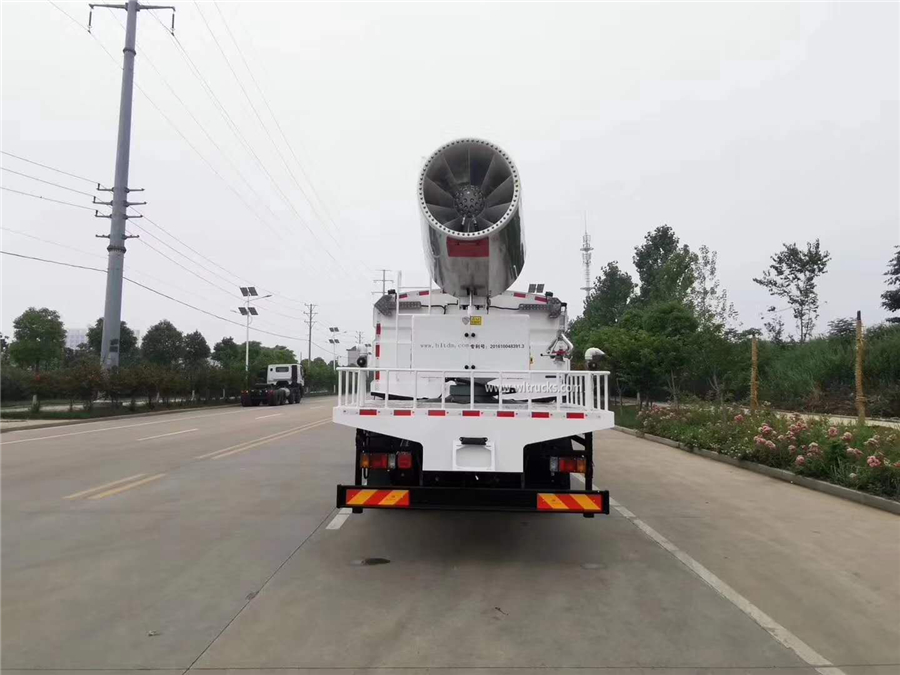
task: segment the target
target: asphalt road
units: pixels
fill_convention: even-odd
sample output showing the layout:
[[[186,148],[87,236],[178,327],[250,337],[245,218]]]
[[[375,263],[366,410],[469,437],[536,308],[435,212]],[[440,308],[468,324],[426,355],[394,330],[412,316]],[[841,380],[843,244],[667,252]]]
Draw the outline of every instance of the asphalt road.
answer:
[[[278,408],[225,409],[2,434],[2,447],[2,672],[143,672],[339,673],[509,675],[560,673],[765,673],[875,675],[900,673],[900,518],[612,431],[597,434],[597,485],[610,489],[618,507],[609,517],[371,511],[347,518],[333,509],[335,483],[352,479],[353,431],[330,423],[332,398]],[[385,558],[387,565],[359,565],[366,558]]]

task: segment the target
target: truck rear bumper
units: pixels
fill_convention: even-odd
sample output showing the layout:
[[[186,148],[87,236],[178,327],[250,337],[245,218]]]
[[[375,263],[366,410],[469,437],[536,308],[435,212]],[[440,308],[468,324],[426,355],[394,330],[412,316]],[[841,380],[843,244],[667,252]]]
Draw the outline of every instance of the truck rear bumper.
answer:
[[[424,487],[418,486],[374,489],[363,486],[337,485],[337,507],[359,509],[399,509],[524,512],[555,513],[609,514],[609,494],[606,490],[594,491],[480,488]]]

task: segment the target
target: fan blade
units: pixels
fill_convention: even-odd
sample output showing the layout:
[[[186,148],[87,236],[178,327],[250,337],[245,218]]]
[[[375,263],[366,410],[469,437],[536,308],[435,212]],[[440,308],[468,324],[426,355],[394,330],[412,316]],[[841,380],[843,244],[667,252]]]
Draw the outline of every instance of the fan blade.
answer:
[[[510,202],[514,194],[515,187],[513,177],[510,176],[486,196],[485,203],[486,208],[505,202]]]
[[[483,187],[482,185],[487,174],[489,168],[495,156],[494,152],[488,148],[478,145],[469,148],[470,172],[470,184]]]
[[[455,179],[457,185],[469,184],[469,173],[470,175],[468,149],[466,145],[460,145],[447,148],[443,155]]]
[[[443,154],[439,159],[436,159],[428,169],[426,176],[439,187],[452,195],[455,191],[457,183],[455,178]]]
[[[477,218],[477,228],[475,228],[475,231],[478,231],[490,228],[494,225],[494,223],[479,215]]]
[[[479,215],[494,223],[498,222],[505,214],[509,207],[511,202],[507,202],[499,205],[487,208]]]
[[[426,177],[424,183],[424,196],[427,203],[436,204],[447,207],[455,207],[455,201],[450,193],[443,189],[430,178]]]
[[[457,217],[450,221],[442,224],[447,228],[454,231],[461,231],[462,219],[461,217]]]
[[[456,209],[428,203],[427,206],[432,215],[442,224],[452,220],[459,215]]]
[[[486,196],[492,193],[498,186],[502,184],[511,177],[511,172],[502,157],[495,155],[488,170],[484,180],[481,186],[483,191]]]

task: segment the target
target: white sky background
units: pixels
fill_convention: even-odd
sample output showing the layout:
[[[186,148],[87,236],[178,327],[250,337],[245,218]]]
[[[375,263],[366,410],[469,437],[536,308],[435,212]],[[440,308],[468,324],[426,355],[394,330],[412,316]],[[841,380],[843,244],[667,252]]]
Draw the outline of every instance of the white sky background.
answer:
[[[161,25],[147,11],[139,14],[136,81],[221,176],[221,180],[143,95],[135,93],[130,186],[146,188],[144,214],[243,280],[292,298],[261,302],[258,327],[302,338],[254,337],[307,352],[301,302],[315,302],[321,311],[313,340],[327,347],[327,325],[371,336],[372,281],[378,268],[403,269],[405,284],[427,285],[415,192],[419,165],[439,144],[461,136],[487,137],[511,153],[523,177],[527,264],[518,286],[543,281],[579,315],[583,300],[580,249],[585,210],[595,249],[593,272],[614,258],[630,271],[633,249],[650,229],[667,222],[692,249],[704,244],[719,252],[720,276],[748,328],[772,301],[753,281],[784,242],[820,239],[834,258],[820,286],[822,313],[819,326],[860,309],[869,324],[885,318],[879,301],[891,248],[899,242],[900,142],[898,128],[900,9],[896,3],[592,4],[311,4],[203,3],[199,6],[302,188],[313,196],[226,32],[223,15],[323,205],[313,212],[251,110],[192,2],[178,4],[176,36],[298,214],[298,218],[229,128]],[[94,11],[94,39],[47,2],[2,3],[2,149],[109,184],[113,178],[124,12]],[[4,250],[104,268],[107,223],[86,211],[1,192]],[[57,308],[68,327],[84,327],[103,314],[105,275],[2,257],[2,331],[10,335],[14,318],[30,305]],[[134,227],[143,239],[129,241],[125,275],[235,321],[239,280],[200,259],[226,279],[193,269],[233,294],[207,284],[147,248],[147,243],[190,266],[186,260]],[[141,331],[164,317],[186,332],[199,328],[212,344],[227,334],[243,341],[243,330],[126,284],[122,318]],[[89,198],[3,172],[3,186],[82,204]],[[2,166],[90,192],[88,184],[2,156]],[[60,3],[79,23],[87,24],[86,3]],[[196,260],[195,255],[145,221],[135,222]],[[175,92],[222,150],[214,146],[171,91]],[[63,245],[53,246],[10,232],[11,228]],[[171,92],[147,61],[163,73]]]

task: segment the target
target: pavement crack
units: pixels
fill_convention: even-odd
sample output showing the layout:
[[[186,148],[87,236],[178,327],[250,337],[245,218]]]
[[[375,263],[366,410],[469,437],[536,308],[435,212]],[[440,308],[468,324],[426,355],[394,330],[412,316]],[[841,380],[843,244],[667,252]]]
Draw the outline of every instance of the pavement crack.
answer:
[[[244,603],[234,615],[198,655],[183,672],[182,675],[186,675],[212,646],[223,634],[238,617],[250,603],[267,585],[277,574],[300,550],[322,527],[332,516],[335,509],[331,509],[319,523],[278,566],[259,588],[259,590],[248,594],[245,599]]]

